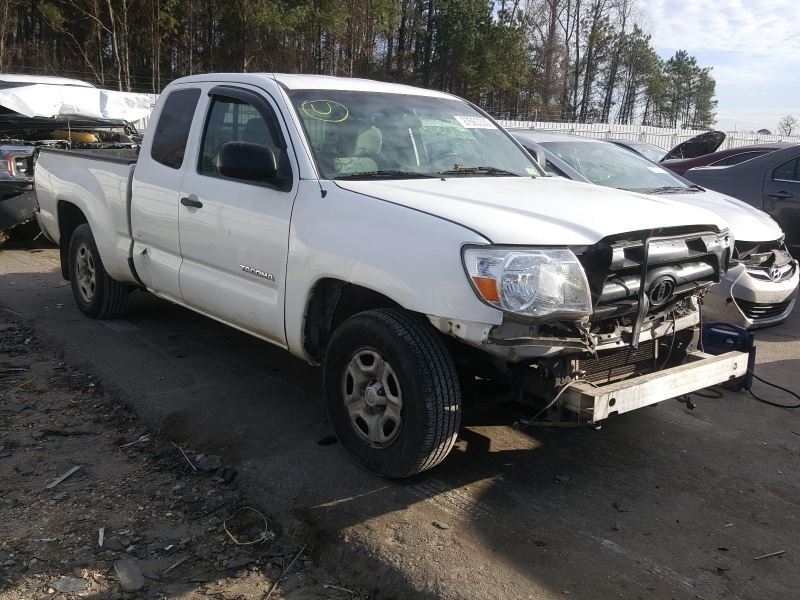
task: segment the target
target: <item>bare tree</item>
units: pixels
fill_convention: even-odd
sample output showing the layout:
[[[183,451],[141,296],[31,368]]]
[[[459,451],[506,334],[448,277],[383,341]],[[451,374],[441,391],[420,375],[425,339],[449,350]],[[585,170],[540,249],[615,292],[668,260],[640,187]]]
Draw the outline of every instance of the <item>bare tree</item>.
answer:
[[[798,120],[791,115],[787,115],[779,121],[777,127],[779,132],[783,135],[787,136],[791,136],[793,132],[798,126]]]
[[[110,28],[108,29],[111,36],[111,47],[116,63],[118,88],[121,92],[123,87],[122,68],[122,63],[119,52],[119,45],[117,35],[115,11],[112,4],[112,0],[107,0],[107,4],[110,18]]]
[[[626,41],[628,20],[631,16],[631,10],[632,4],[631,0],[620,0],[617,9],[617,33],[608,72],[605,88],[604,98],[600,118],[601,122],[608,122],[614,97],[614,93],[617,88],[617,79],[621,61]]]
[[[590,24],[586,46],[584,76],[582,88],[582,97],[580,105],[579,119],[582,123],[587,120],[591,101],[592,87],[595,81],[600,62],[597,55],[602,51],[606,41],[602,31],[607,7],[606,0],[593,0],[588,17]]]
[[[15,25],[10,20],[10,4],[11,0],[0,0],[0,71],[3,71],[6,48],[6,38],[7,32]]]

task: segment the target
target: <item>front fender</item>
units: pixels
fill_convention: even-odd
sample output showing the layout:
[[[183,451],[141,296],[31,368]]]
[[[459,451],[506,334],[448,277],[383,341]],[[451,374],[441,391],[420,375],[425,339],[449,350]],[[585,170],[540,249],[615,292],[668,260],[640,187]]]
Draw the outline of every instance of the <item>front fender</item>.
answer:
[[[294,208],[290,233],[286,293],[286,329],[289,348],[296,355],[309,359],[303,348],[303,326],[311,292],[322,278],[334,278],[379,292],[408,310],[439,317],[491,324],[501,324],[501,312],[481,302],[470,285],[462,264],[461,249],[464,244],[485,244],[487,240],[475,232],[450,221],[419,211],[324,184],[328,192],[323,199],[316,181],[303,181]]]

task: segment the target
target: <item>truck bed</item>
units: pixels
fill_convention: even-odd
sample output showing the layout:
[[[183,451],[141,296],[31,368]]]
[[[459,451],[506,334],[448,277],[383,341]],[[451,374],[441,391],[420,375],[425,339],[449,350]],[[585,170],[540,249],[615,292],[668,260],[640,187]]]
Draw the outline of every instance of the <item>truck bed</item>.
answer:
[[[79,156],[93,158],[101,160],[126,164],[131,164],[136,162],[138,158],[138,151],[134,149],[100,148],[70,149],[49,148],[45,147],[40,149],[40,154],[43,152],[73,156]]]
[[[137,157],[134,150],[102,149],[67,150],[44,148],[40,151],[35,172],[35,188],[39,206],[38,221],[45,234],[54,242],[59,243],[63,221],[59,222],[59,202],[69,202],[79,209],[90,226],[105,267],[111,277],[120,281],[136,283],[128,262],[132,244],[129,219],[129,210],[131,183]]]

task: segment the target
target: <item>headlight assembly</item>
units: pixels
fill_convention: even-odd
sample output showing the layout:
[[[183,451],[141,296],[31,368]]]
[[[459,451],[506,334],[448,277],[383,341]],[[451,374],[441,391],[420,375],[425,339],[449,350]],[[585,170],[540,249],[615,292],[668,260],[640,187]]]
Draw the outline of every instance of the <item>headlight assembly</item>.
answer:
[[[591,296],[584,269],[570,249],[529,248],[466,247],[462,253],[465,267],[475,290],[481,299],[493,306],[507,312],[528,317],[547,317],[579,320],[592,314]]]

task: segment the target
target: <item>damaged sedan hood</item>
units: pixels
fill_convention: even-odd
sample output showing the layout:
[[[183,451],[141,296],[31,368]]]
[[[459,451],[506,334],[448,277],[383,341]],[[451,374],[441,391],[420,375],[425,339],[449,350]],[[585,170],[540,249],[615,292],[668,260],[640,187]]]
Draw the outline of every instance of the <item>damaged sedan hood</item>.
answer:
[[[0,75],[0,106],[30,118],[80,117],[94,119],[102,119],[134,122],[150,115],[154,101],[150,95],[122,92],[100,89],[84,85],[70,85],[47,83],[32,83],[5,81]]]
[[[372,181],[334,181],[340,188],[429,213],[470,228],[497,244],[578,245],[593,244],[610,235],[666,227],[707,225],[722,229],[728,228],[728,224],[721,216],[702,208],[662,196],[654,197],[551,177],[454,177],[448,178]]]
[[[675,159],[686,159],[700,157],[715,152],[722,144],[726,138],[726,134],[721,131],[710,131],[695,136],[673,147],[661,160],[662,162]]]

